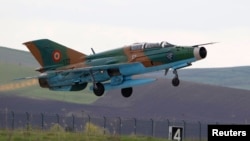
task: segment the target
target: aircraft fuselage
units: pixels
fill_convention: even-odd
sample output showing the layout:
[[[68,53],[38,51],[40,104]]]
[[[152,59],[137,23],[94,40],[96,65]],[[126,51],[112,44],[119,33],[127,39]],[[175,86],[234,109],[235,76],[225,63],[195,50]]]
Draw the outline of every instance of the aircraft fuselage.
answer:
[[[208,45],[204,44],[191,46],[178,46],[170,44],[166,42],[156,43],[137,43],[112,50],[99,53],[96,53],[92,50],[94,54],[88,56],[54,42],[46,39],[42,39],[25,43],[42,67],[43,68],[37,69],[41,73],[38,78],[40,86],[44,88],[48,88],[52,90],[69,91],[76,91],[85,89],[88,83],[93,83],[93,86],[90,87],[97,96],[101,96],[105,90],[120,88],[122,89],[122,93],[124,97],[129,97],[132,93],[132,87],[138,85],[149,83],[156,80],[147,78],[143,79],[133,79],[131,76],[160,70],[165,70],[165,76],[169,69],[173,69],[175,76],[172,81],[173,86],[179,86],[179,80],[177,70],[191,65],[191,63],[206,57],[207,53],[206,49],[200,45]]]

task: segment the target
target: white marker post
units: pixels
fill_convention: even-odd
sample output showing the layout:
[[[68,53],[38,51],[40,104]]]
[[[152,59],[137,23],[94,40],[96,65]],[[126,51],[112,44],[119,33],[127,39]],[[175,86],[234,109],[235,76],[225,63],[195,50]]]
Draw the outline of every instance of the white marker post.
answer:
[[[169,139],[171,140],[178,141],[182,141],[183,139],[183,133],[184,129],[183,131],[184,128],[181,126],[169,126]]]

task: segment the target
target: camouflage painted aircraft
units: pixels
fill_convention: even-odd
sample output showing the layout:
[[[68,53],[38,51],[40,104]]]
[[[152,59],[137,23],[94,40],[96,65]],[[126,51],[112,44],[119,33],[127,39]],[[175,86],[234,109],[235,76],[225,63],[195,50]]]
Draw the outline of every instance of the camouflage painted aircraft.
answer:
[[[172,70],[175,76],[172,81],[173,86],[178,86],[180,82],[178,77],[177,70],[191,65],[191,63],[206,57],[207,53],[206,49],[202,46],[214,43],[209,43],[190,46],[179,46],[171,44],[167,42],[155,43],[137,43],[120,48],[96,54],[92,48],[93,54],[91,55],[86,55],[57,43],[47,39],[42,39],[24,43],[42,67],[35,70],[40,72],[40,74],[37,78],[41,87],[56,91],[77,91],[85,89],[88,83],[94,84],[90,88],[96,96],[102,96],[106,90],[121,88],[121,92],[124,97],[130,97],[133,91],[132,87],[138,85],[149,83],[154,81],[157,79],[146,78],[135,79],[131,76],[146,73],[161,70],[165,70],[165,76],[170,68]]]

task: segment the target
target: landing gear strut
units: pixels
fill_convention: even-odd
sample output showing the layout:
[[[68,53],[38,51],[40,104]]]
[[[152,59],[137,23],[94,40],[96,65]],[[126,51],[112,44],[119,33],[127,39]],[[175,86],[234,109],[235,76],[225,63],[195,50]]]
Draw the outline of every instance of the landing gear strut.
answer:
[[[99,82],[96,83],[95,78],[94,80],[94,76],[92,70],[90,70],[90,74],[93,84],[93,91],[96,96],[102,96],[104,94],[105,88],[103,84]]]
[[[98,82],[99,83],[94,84],[93,91],[96,96],[102,96],[104,93],[105,89],[102,83]]]
[[[179,80],[177,71],[176,68],[173,72],[175,76],[172,80],[172,85],[176,87],[179,86],[180,82],[180,80]]]

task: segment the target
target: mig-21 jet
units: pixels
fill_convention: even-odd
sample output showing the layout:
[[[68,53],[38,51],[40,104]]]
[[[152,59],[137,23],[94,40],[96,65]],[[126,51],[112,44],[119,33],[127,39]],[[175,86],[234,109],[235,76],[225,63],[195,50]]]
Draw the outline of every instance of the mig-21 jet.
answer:
[[[121,94],[125,97],[130,97],[133,91],[132,87],[152,82],[157,79],[151,78],[133,78],[132,76],[160,70],[165,70],[165,74],[166,76],[169,69],[173,70],[174,76],[172,83],[173,86],[178,86],[180,82],[178,75],[177,70],[191,65],[194,62],[203,59],[207,56],[207,51],[204,46],[205,45],[214,44],[210,43],[188,46],[184,46],[174,45],[164,41],[159,43],[136,43],[119,48],[99,53],[95,53],[92,48],[93,54],[87,55],[50,40],[46,39],[41,39],[23,43],[30,51],[42,67],[35,70],[41,73],[37,76],[28,78],[37,78],[39,83],[40,87],[56,91],[77,91],[85,89],[89,83],[93,85],[90,88],[96,96],[102,96],[106,90],[115,89],[121,89]]]

